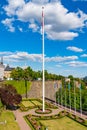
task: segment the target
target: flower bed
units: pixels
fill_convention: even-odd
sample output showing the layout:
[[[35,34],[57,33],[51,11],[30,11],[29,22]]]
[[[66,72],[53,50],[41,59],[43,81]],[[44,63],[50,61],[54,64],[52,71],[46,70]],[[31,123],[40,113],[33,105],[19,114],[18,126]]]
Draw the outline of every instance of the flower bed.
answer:
[[[26,117],[28,121],[32,126],[36,130],[39,130],[40,129],[40,130],[45,130],[46,127],[40,122],[40,120],[52,120],[53,119],[54,120],[54,119],[60,119],[63,118],[64,116],[68,116],[69,117],[69,115],[71,115],[71,113],[70,114],[64,111],[62,111],[61,112],[55,115],[51,115],[51,116],[42,116],[42,115],[40,116],[40,115],[38,115],[36,116],[36,115],[28,115]],[[70,116],[71,119],[75,120],[75,121],[79,122],[80,124],[85,125],[87,127],[87,121],[79,117],[78,117],[79,120],[77,121],[76,118],[73,119],[72,116]],[[83,121],[81,122],[81,121]],[[37,109],[38,110],[38,109]],[[83,123],[82,122],[83,122]]]
[[[42,109],[36,109],[35,112],[39,114],[48,114],[52,113],[52,110],[50,109],[45,109],[44,113]]]
[[[28,106],[24,105],[21,101],[20,107],[20,109],[23,113],[23,111],[28,111],[30,109],[38,108],[42,109],[42,100],[37,98],[38,99],[23,99],[22,101],[27,101],[28,103],[28,101],[32,103],[33,104],[32,107],[30,103],[30,106],[26,105]],[[45,101],[45,105],[46,109],[50,108],[54,109],[58,109],[58,107],[53,105],[53,104],[46,102]],[[35,104],[34,101],[38,101],[38,104]],[[41,102],[41,106],[40,104]]]

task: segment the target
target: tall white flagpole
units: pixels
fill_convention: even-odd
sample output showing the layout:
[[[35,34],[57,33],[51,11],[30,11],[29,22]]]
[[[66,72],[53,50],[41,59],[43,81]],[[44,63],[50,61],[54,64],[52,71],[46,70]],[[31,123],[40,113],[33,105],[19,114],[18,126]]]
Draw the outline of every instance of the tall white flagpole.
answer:
[[[69,80],[68,84],[69,94],[69,99],[70,111],[71,113],[71,93],[70,88],[71,90],[70,82]]]
[[[42,64],[43,70],[43,93],[42,91],[43,95],[43,113],[45,110],[45,80],[44,67],[44,58],[45,60],[44,55],[44,7],[42,7],[42,53],[43,65]]]
[[[76,87],[75,80],[74,82],[74,104],[75,114],[76,116],[76,89],[75,91]]]
[[[80,108],[81,118],[82,116],[82,101],[81,90],[81,82],[79,86],[80,92]]]
[[[64,88],[65,92],[64,90],[65,98],[65,111],[66,109],[66,84],[64,80]]]

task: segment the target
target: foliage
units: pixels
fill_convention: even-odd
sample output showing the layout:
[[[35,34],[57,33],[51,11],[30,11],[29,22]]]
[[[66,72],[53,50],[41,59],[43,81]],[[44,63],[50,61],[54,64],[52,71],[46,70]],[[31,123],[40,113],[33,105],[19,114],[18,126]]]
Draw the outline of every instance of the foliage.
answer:
[[[75,108],[75,103],[76,105],[76,109],[79,110],[80,110],[80,89],[75,87],[74,89],[74,87],[70,87],[70,91],[69,89],[66,84],[66,88],[64,87],[63,86],[61,90],[61,88],[57,91],[56,96],[56,100],[59,104],[63,103],[61,104],[68,107],[70,106],[70,99],[71,101],[71,107],[74,108]],[[81,89],[81,95],[82,109],[83,111],[87,111],[87,89]],[[75,93],[74,91],[75,88]]]
[[[38,116],[34,115],[30,115],[30,114],[26,116],[27,121],[30,122],[31,126],[36,130],[38,129],[36,128],[40,128],[40,130],[42,130],[43,127],[43,130],[47,129],[45,128],[48,127],[48,129],[53,129],[55,130],[60,129],[58,130],[62,129],[66,129],[66,130],[68,129],[69,130],[73,129],[72,130],[76,128],[77,129],[82,130],[82,129],[86,130],[86,127],[84,127],[87,126],[86,123],[87,122],[83,119],[79,117],[78,118],[78,120],[76,120],[77,118],[75,118],[75,115],[73,119],[70,113],[70,119],[69,117],[68,119],[69,115],[68,113],[68,118],[65,112],[63,111],[59,113],[56,115],[46,116],[38,115],[40,116],[36,115]],[[82,125],[86,125],[84,126]]]
[[[83,79],[83,80],[87,85],[87,77],[86,75]]]
[[[1,87],[0,90],[0,94],[1,102],[8,107],[12,107],[19,104],[20,103],[22,99],[21,95],[18,94],[15,88],[11,85],[4,85],[4,87]]]
[[[0,108],[4,107],[3,106],[2,102],[0,100]]]
[[[19,94],[25,94],[26,93],[25,82],[24,80],[19,80],[21,81],[15,80],[11,80],[3,82],[6,84],[9,84],[15,87],[15,88]],[[28,80],[27,82],[27,91],[31,90],[30,89],[31,84]]]
[[[12,70],[11,74],[11,78],[13,78],[15,80],[20,80],[23,79],[21,80],[26,79],[30,81],[33,80],[38,80],[38,78],[42,79],[42,71],[37,71],[37,72],[33,70],[32,69],[30,66],[25,69],[21,69],[23,68],[18,67],[13,70]],[[63,76],[54,74],[48,73],[46,69],[45,71],[45,80],[59,80],[63,78]]]

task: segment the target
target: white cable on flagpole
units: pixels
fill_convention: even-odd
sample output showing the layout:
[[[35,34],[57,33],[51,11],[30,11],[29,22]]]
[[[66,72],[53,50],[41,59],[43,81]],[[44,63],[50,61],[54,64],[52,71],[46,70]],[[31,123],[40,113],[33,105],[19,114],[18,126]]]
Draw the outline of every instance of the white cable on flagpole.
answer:
[[[43,63],[42,67],[43,71],[43,93],[42,91],[43,95],[43,113],[45,110],[45,80],[44,67],[44,7],[42,7],[42,55]]]

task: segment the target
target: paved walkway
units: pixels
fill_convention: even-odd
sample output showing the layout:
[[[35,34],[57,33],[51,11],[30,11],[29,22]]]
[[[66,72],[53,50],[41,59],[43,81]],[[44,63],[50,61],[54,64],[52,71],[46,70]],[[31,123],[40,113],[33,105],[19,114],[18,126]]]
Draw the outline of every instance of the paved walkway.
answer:
[[[38,115],[42,115],[40,114],[35,113],[35,109],[32,109],[26,112],[22,112],[18,110],[14,111],[13,112],[15,116],[17,122],[18,122],[20,129],[21,130],[31,130],[31,129],[27,123],[26,122],[24,118],[24,116],[29,114]],[[58,109],[52,109],[52,113],[48,114],[44,114],[44,116],[53,115],[57,114],[61,111],[65,109],[64,108],[60,106],[59,107]],[[82,118],[87,119],[87,116],[86,115],[82,115]],[[76,112],[76,116],[77,115],[80,117],[81,116],[79,112]],[[71,110],[71,113],[75,113],[75,111],[73,110]],[[66,108],[67,111],[70,111],[70,109]]]
[[[31,130],[31,129],[27,123],[26,122],[24,118],[22,118],[26,115],[30,114],[37,115],[42,115],[40,114],[35,113],[35,109],[32,109],[27,112],[22,112],[18,110],[14,111],[13,112],[15,116],[17,122],[18,122],[20,129],[21,130]],[[52,109],[52,113],[48,114],[44,114],[44,116],[52,115],[57,114],[63,109]]]

